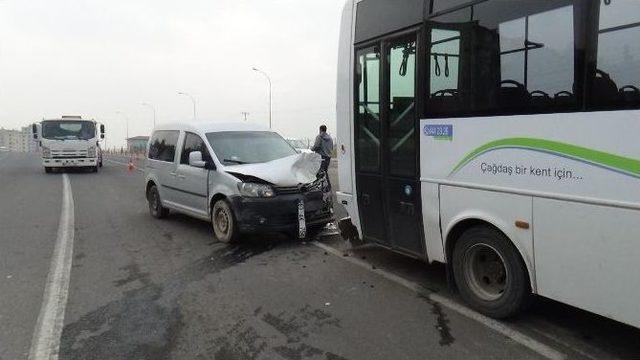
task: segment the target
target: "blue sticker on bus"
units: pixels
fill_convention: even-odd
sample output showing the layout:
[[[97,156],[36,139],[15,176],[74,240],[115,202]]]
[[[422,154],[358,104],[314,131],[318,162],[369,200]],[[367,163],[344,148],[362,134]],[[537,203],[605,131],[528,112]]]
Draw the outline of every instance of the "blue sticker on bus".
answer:
[[[425,125],[423,131],[426,136],[432,137],[436,140],[453,140],[453,125],[449,124],[448,125],[444,124],[429,124]]]

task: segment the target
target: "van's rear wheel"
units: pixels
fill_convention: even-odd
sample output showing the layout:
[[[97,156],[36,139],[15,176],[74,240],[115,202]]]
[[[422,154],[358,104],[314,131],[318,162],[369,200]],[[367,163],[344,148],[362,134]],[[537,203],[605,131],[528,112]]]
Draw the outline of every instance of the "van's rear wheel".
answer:
[[[505,235],[495,229],[488,226],[477,226],[469,229],[462,234],[455,246],[453,254],[453,270],[455,281],[461,296],[471,307],[488,316],[496,318],[504,318],[512,316],[519,312],[528,304],[531,294],[529,280],[525,265],[518,252]]]
[[[150,213],[154,218],[161,219],[167,217],[169,214],[169,209],[163,207],[160,196],[157,186],[153,185],[148,189],[147,198],[149,206]]]
[[[225,243],[230,243],[236,241],[238,236],[238,230],[235,217],[229,203],[224,199],[216,201],[211,212],[211,219],[215,238],[219,241]]]

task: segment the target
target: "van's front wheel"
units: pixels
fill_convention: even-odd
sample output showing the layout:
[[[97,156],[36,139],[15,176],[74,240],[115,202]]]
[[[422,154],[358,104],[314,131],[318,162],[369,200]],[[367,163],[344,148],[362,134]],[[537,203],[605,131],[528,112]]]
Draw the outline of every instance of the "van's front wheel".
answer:
[[[149,206],[150,213],[154,218],[161,219],[167,217],[169,214],[169,209],[163,207],[160,196],[157,186],[154,185],[149,188],[147,195],[147,198]]]
[[[216,201],[211,212],[211,219],[215,238],[222,243],[230,243],[236,241],[238,236],[238,230],[235,217],[229,204],[226,200],[222,199],[217,201]]]
[[[456,284],[461,296],[471,307],[488,316],[496,318],[505,318],[515,315],[529,303],[531,293],[529,280],[525,265],[518,252],[505,235],[495,229],[488,226],[477,226],[469,229],[463,233],[455,245],[453,256],[453,271]]]

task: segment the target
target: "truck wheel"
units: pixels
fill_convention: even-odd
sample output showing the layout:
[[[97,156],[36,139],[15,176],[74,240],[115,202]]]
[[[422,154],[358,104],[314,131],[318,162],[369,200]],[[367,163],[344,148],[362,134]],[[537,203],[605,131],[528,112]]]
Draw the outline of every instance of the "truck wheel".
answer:
[[[211,212],[211,220],[215,238],[220,242],[225,243],[231,243],[236,241],[239,233],[234,214],[229,204],[225,199],[216,201]]]
[[[96,173],[97,173],[99,168],[98,166],[94,166],[93,168],[92,166],[91,172]]]
[[[154,184],[148,191],[147,196],[148,203],[151,216],[158,219],[166,218],[169,214],[169,209],[163,207],[158,189]]]
[[[50,167],[46,167],[44,168],[45,172],[45,173],[50,174],[52,172],[52,168]]]
[[[495,318],[505,318],[516,315],[528,304],[531,297],[530,284],[525,265],[518,252],[505,235],[492,227],[486,226],[475,226],[465,231],[456,243],[453,254],[453,272],[456,284],[462,298],[474,309],[488,316]]]

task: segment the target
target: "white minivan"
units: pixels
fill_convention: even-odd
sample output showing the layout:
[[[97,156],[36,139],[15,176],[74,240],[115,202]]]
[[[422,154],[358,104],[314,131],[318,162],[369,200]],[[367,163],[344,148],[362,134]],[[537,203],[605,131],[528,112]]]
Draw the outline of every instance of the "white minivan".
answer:
[[[166,217],[171,210],[212,222],[215,237],[222,242],[233,242],[242,233],[269,232],[285,232],[303,238],[311,236],[333,220],[333,205],[326,174],[318,174],[321,160],[318,154],[299,153],[278,133],[256,125],[244,123],[208,123],[199,125],[187,124],[162,125],[155,129],[148,143],[145,170],[145,192],[151,215],[157,218]]]

